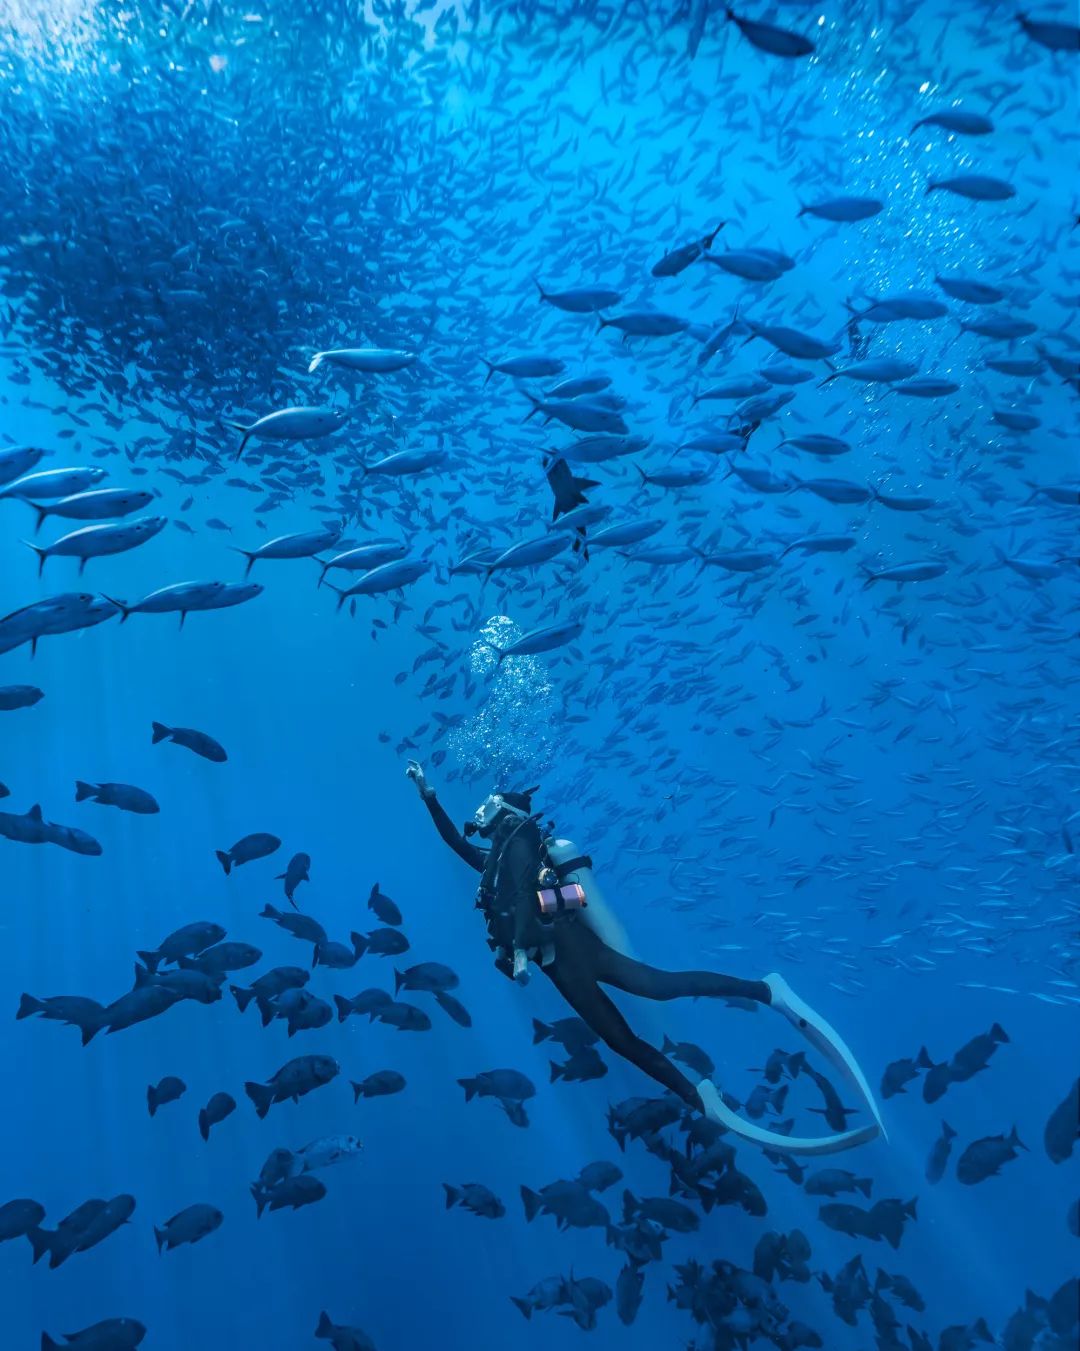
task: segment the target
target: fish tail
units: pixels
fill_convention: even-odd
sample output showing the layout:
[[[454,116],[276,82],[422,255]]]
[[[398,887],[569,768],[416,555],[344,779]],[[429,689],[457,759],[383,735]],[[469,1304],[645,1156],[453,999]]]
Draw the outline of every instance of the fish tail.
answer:
[[[486,386],[495,372],[495,364],[482,357],[480,358],[484,365],[488,368],[488,372],[483,383]]]
[[[241,423],[231,420],[223,420],[222,425],[241,433],[241,440],[234,459],[238,460],[241,457],[251,435],[251,428]]]
[[[542,1207],[543,1201],[541,1196],[522,1184],[520,1190],[527,1222],[531,1222]]]
[[[45,562],[48,555],[46,547],[38,546],[30,541],[24,540],[23,543],[37,554],[38,558],[38,578],[42,576]]]
[[[172,729],[158,722],[152,722],[152,744],[156,744],[165,739],[171,738],[172,734]]]
[[[352,1006],[349,1000],[338,994],[334,994],[333,999],[338,1011],[338,1019],[339,1023],[345,1021],[353,1011]],[[355,1091],[357,1086],[353,1085]]]
[[[545,302],[548,298],[548,295],[545,291],[542,285],[537,278],[534,277],[533,279],[539,293],[540,300]]]
[[[33,1256],[32,1261],[36,1264],[45,1253],[50,1251],[52,1234],[36,1226],[27,1232],[27,1237],[31,1245]]]
[[[259,1119],[264,1119],[268,1112],[273,1098],[273,1090],[260,1083],[248,1081],[245,1084],[245,1092],[254,1105]]]
[[[553,1083],[565,1075],[565,1068],[554,1061],[550,1061],[550,1082]]]
[[[704,250],[710,250],[716,237],[726,224],[726,220],[721,220],[712,232],[705,236],[702,242]]]
[[[462,1193],[460,1189],[444,1182],[443,1184],[446,1195],[446,1200],[445,1205],[447,1210],[451,1208],[460,1201]]]
[[[459,1085],[463,1087],[465,1094],[465,1099],[466,1103],[470,1102],[475,1095],[477,1086],[475,1079],[466,1079],[458,1079]]]
[[[239,1012],[244,1012],[252,1000],[255,996],[255,992],[249,988],[241,987],[234,985],[230,985],[230,990],[236,1002]]]
[[[527,1320],[531,1320],[532,1312],[532,1307],[526,1299],[518,1297],[511,1296],[510,1301],[523,1315]],[[55,1347],[55,1343],[51,1344]]]
[[[337,610],[340,611],[344,604],[346,597],[346,593],[345,589],[337,587],[330,583],[325,584],[338,595]]]
[[[315,1337],[321,1339],[328,1339],[332,1337],[333,1333],[333,1325],[326,1311],[321,1311],[317,1327],[314,1334]]]
[[[232,866],[232,859],[230,854],[226,851],[216,850],[215,855],[222,866],[226,877],[230,874]]]
[[[97,791],[95,785],[80,781],[76,781],[76,792],[75,799],[77,803],[94,796]]]
[[[20,997],[19,1007],[15,1016],[16,1020],[23,1019],[37,1013],[43,1012],[46,1007],[45,1003],[36,997],[23,993]]]
[[[209,1137],[209,1125],[205,1109],[201,1109],[198,1115],[198,1124],[201,1137],[204,1141],[208,1141]]]
[[[309,374],[314,373],[317,368],[321,365],[326,354],[323,352],[316,352],[313,356],[309,364],[308,371]]]
[[[121,623],[124,623],[132,612],[132,608],[127,606],[122,602],[110,596],[104,595],[102,597],[121,612]]]
[[[34,509],[36,516],[35,532],[39,532],[41,527],[49,514],[48,508],[34,503],[28,503]]]
[[[532,1019],[533,1029],[533,1045],[537,1044],[550,1038],[551,1034],[551,1029],[537,1018]]]
[[[137,950],[136,955],[151,973],[156,973],[161,957],[160,952],[156,951],[147,951]]]

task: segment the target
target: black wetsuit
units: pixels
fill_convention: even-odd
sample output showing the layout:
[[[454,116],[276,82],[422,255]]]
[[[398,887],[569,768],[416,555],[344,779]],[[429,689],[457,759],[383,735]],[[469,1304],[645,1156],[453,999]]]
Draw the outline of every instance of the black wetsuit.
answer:
[[[460,833],[429,788],[423,798],[443,840],[471,867],[482,874],[480,903],[489,928],[489,943],[497,952],[496,966],[511,975],[514,947],[528,952],[552,943],[554,958],[541,968],[573,1009],[607,1046],[697,1109],[701,1104],[696,1088],[666,1055],[637,1036],[613,1001],[600,987],[602,983],[638,996],[661,1001],[687,997],[738,997],[768,1004],[771,996],[765,983],[704,971],[670,972],[644,964],[609,947],[577,914],[567,914],[551,925],[542,924],[537,913],[536,894],[543,836],[536,822],[507,814],[498,822],[488,851],[476,846]]]

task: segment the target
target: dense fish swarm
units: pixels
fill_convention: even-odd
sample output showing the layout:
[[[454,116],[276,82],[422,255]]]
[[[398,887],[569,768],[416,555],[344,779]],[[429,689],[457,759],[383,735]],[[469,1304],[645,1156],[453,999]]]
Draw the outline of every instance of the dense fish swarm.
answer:
[[[1080,610],[1080,245],[1076,13],[935,3],[734,9],[710,0],[285,0],[273,5],[13,0],[0,11],[0,698],[9,1136],[0,1205],[3,1348],[227,1348],[567,1345],[598,1329],[604,1347],[857,1351],[1072,1351],[1080,1334],[1077,1033],[1080,1001],[1078,614]],[[403,769],[424,798],[450,784],[458,817],[495,788],[517,793],[589,856],[615,919],[591,880],[573,901],[659,966],[736,969],[757,995],[625,1005],[641,1035],[590,1025],[548,991],[496,982],[458,863],[443,856]],[[834,1081],[821,1039],[779,1036],[777,967],[843,1026],[884,1105],[881,1139],[830,1161],[746,1143],[722,1112],[791,1142],[875,1136],[872,1096]],[[618,1057],[641,1052],[712,1088],[676,1097]],[[565,924],[563,878],[535,878]]]

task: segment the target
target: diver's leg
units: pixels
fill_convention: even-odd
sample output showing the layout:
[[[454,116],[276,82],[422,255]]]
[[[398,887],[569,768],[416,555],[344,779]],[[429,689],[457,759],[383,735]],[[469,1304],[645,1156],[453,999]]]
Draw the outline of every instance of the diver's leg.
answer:
[[[661,1051],[645,1042],[635,1034],[618,1008],[598,986],[594,974],[579,962],[556,959],[550,966],[542,968],[570,1006],[612,1051],[634,1064],[697,1111],[701,1111],[701,1100],[695,1087]]]
[[[770,989],[764,981],[747,980],[723,974],[703,971],[667,971],[640,962],[600,943],[595,961],[598,980],[635,995],[655,1000],[664,1001],[687,997],[738,997],[766,1004],[771,1002]]]

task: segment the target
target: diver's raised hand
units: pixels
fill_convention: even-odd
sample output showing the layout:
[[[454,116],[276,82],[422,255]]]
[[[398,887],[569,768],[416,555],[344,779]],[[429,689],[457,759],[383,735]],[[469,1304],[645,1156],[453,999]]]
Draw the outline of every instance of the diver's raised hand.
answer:
[[[414,782],[421,797],[425,800],[433,795],[434,790],[428,786],[423,768],[418,761],[411,759],[407,762],[406,776]]]

